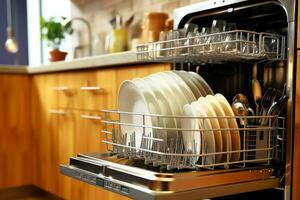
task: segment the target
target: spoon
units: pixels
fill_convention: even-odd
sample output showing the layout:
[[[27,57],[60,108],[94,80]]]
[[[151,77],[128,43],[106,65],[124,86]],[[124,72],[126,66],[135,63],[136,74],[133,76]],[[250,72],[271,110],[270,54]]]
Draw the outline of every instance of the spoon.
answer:
[[[286,96],[282,97],[279,101],[273,103],[271,107],[269,109],[267,113],[267,116],[279,116],[280,113],[286,105],[287,102],[289,98],[288,96]],[[274,120],[275,119],[271,119],[271,125],[273,124]],[[261,125],[266,125],[267,123],[263,124]]]
[[[237,101],[240,102],[245,105],[245,107],[249,108],[247,107],[249,107],[249,102],[247,98],[244,94],[240,93],[239,93],[235,95],[233,99],[233,102]]]
[[[243,103],[237,101],[232,104],[232,109],[236,117],[237,116],[246,116],[247,114],[247,110]],[[245,122],[243,118],[239,118],[240,124],[241,125],[245,125]]]
[[[246,111],[245,115],[248,116],[253,116],[255,115],[253,110],[254,109],[250,108],[248,99],[247,98],[244,94],[240,93],[239,93],[235,95],[233,99],[233,103],[232,104],[236,103],[234,102],[239,102],[243,104],[246,109]],[[253,120],[251,119],[247,119],[250,121],[248,122],[252,124],[254,122],[250,122]]]
[[[258,80],[254,79],[253,81],[252,79],[252,90],[254,101],[256,106],[256,110],[255,114],[258,115],[259,113],[259,109],[261,101],[262,95],[261,85],[260,84]]]

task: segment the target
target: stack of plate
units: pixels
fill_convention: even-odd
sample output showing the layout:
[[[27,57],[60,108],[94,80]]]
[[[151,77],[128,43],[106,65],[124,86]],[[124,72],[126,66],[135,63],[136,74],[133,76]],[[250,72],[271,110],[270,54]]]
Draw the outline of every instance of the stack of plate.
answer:
[[[153,138],[157,138],[165,144],[167,148],[179,139],[182,134],[180,130],[183,122],[180,118],[172,117],[162,117],[166,115],[181,115],[184,113],[186,104],[190,104],[195,101],[200,97],[204,97],[213,93],[210,87],[207,83],[201,76],[194,72],[176,71],[165,71],[148,76],[144,78],[138,78],[131,80],[124,81],[119,89],[118,102],[118,109],[123,112],[128,112],[128,114],[121,114],[119,119],[121,124],[120,128],[126,145],[134,147],[138,150],[142,147],[143,148],[152,149],[153,142]],[[201,139],[202,135],[198,134],[194,136],[199,150],[202,146]],[[186,141],[186,145],[190,145],[187,139]],[[161,127],[161,129],[157,129],[152,127]],[[189,148],[189,146],[185,146],[185,150]],[[200,151],[198,150],[195,152],[200,153]]]
[[[203,155],[210,154],[205,156],[196,157],[195,162],[198,162],[204,165],[210,165],[218,163],[225,163],[239,161],[240,157],[241,142],[237,123],[230,105],[224,96],[220,94],[213,95],[208,95],[205,97],[200,97],[198,100],[184,106],[183,112],[186,116],[190,116],[195,118],[184,118],[181,120],[182,128],[187,131],[182,131],[182,135],[186,152]]]

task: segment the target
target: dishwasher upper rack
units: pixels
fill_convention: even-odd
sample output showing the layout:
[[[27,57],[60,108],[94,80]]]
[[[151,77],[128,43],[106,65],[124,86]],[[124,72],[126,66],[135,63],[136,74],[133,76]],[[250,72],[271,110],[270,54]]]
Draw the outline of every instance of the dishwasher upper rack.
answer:
[[[257,32],[245,30],[235,30],[216,33],[206,34],[189,37],[160,41],[137,45],[137,59],[143,61],[164,62],[201,64],[206,63],[216,63],[224,61],[253,61],[276,60],[282,60],[286,59],[286,40],[285,36],[273,33]]]
[[[121,157],[125,157],[129,159],[140,159],[144,160],[144,164],[156,167],[166,168],[167,170],[178,169],[195,169],[199,170],[204,169],[227,168],[232,167],[244,167],[255,164],[269,165],[280,162],[284,159],[285,137],[285,118],[277,116],[263,116],[209,117],[203,118],[197,117],[149,114],[126,112],[115,110],[102,110],[104,117],[101,122],[104,124],[102,132],[106,137],[101,141],[106,144],[108,150]],[[182,131],[196,132],[202,135],[204,133],[214,134],[213,131],[239,131],[241,148],[238,150],[230,150],[219,152],[213,152],[209,153],[205,152],[197,153],[185,150],[183,139],[180,134],[175,138],[164,138],[159,136],[168,131],[176,131],[182,134]],[[233,128],[205,129],[186,129],[174,127],[148,126],[144,123],[138,124],[128,123],[124,123],[119,120],[122,115],[129,115],[141,117],[145,123],[146,118],[155,118],[157,123],[166,119],[182,120],[183,119],[194,119],[203,120],[203,124],[206,120],[219,119],[243,121],[243,126]],[[121,133],[121,126],[137,127],[142,131],[135,133]],[[263,119],[268,120],[268,124],[264,126],[258,125],[254,123]],[[140,147],[135,146],[136,140],[136,133],[142,138]],[[213,158],[221,154],[224,158],[221,162],[215,163]],[[239,160],[230,160],[229,156],[238,153],[240,156]],[[259,142],[262,134],[266,140]],[[147,129],[151,129],[155,134],[151,134]],[[205,161],[207,158],[208,162]]]

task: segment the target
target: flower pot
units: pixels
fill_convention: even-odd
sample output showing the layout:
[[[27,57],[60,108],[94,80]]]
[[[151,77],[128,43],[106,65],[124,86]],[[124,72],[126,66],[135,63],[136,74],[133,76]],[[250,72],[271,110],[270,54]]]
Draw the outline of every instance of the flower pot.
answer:
[[[50,61],[52,62],[65,60],[65,58],[67,54],[67,52],[63,52],[58,50],[53,50],[49,52],[50,54]]]

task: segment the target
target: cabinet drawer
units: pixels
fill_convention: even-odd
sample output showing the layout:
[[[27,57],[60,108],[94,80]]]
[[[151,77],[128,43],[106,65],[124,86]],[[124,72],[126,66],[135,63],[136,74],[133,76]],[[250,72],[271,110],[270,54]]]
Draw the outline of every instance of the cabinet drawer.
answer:
[[[77,72],[63,73],[58,74],[58,85],[52,89],[56,90],[58,94],[58,104],[60,108],[65,109],[76,109],[99,110],[109,105],[106,105],[110,102],[111,96],[114,92],[111,90],[114,90],[115,81],[114,70],[104,69],[103,70],[81,71]]]
[[[52,90],[56,91],[58,98],[58,105],[60,109],[73,109],[100,110],[104,108],[108,109],[112,109],[117,107],[117,101],[118,89],[120,85],[124,80],[128,79],[132,79],[136,77],[143,77],[153,73],[171,69],[169,64],[148,64],[150,65],[132,66],[128,67],[112,68],[106,68],[95,70],[82,71],[72,72],[66,72],[57,74],[57,85],[52,88]]]

